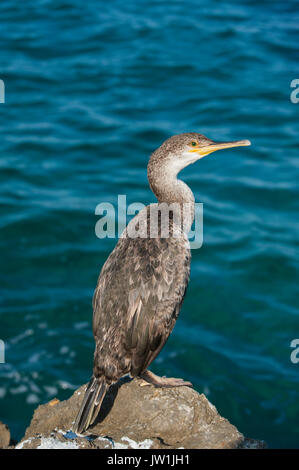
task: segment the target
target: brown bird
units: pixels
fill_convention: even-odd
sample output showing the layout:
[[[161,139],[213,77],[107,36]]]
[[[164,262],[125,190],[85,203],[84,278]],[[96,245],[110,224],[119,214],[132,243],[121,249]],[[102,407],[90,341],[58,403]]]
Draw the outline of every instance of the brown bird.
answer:
[[[162,349],[174,326],[184,298],[189,280],[191,254],[187,235],[194,220],[194,197],[190,188],[182,181],[177,178],[178,173],[188,165],[217,150],[233,147],[251,145],[248,140],[228,142],[214,142],[203,135],[193,132],[173,136],[167,140],[151,155],[148,166],[148,178],[151,189],[159,202],[147,206],[131,220],[102,268],[93,297],[93,329],[95,344],[93,375],[86,390],[84,398],[73,428],[75,432],[83,432],[95,421],[108,388],[122,377],[128,374],[132,377],[140,377],[158,387],[192,386],[191,382],[186,382],[181,379],[158,377],[147,369]],[[170,208],[167,218],[164,211],[165,206]]]

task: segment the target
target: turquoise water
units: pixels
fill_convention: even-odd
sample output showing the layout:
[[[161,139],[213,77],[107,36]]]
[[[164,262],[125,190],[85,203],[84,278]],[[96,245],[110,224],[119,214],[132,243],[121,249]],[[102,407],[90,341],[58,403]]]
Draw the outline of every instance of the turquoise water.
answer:
[[[297,44],[299,19],[295,1],[152,1],[38,0],[19,2],[7,0],[0,3],[1,30],[0,75],[6,86],[5,104],[0,104],[1,134],[0,173],[1,275],[0,338],[5,341],[6,363],[0,365],[0,419],[9,425],[15,438],[21,438],[36,406],[53,398],[65,399],[90,376],[93,351],[91,298],[101,266],[115,245],[115,239],[97,239],[94,229],[98,217],[94,212],[97,204],[106,200],[116,205],[118,194],[126,194],[128,203],[155,201],[147,185],[146,166],[150,153],[170,135],[187,131],[198,131],[215,140],[251,139],[253,146],[215,153],[182,172],[182,177],[193,190],[197,201],[204,204],[204,243],[201,249],[193,250],[191,280],[187,296],[174,332],[152,368],[156,373],[190,379],[198,391],[205,393],[218,410],[247,436],[266,440],[270,447],[299,447],[299,365],[290,361],[290,342],[299,336],[298,295],[298,106],[290,101],[290,81],[299,77]]]

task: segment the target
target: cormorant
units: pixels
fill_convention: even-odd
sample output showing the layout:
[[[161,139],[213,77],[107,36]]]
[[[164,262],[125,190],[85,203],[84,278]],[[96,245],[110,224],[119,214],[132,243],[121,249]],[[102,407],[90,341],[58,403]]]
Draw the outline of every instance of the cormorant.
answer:
[[[176,176],[182,169],[216,150],[233,147],[251,145],[248,140],[229,142],[215,142],[198,133],[191,132],[173,136],[168,139],[151,155],[147,170],[150,187],[159,202],[147,206],[130,221],[102,268],[93,297],[93,329],[95,344],[93,374],[88,386],[73,428],[75,432],[83,432],[95,421],[108,388],[122,377],[128,374],[132,377],[139,377],[157,386],[167,387],[193,385],[181,379],[158,377],[147,369],[162,349],[174,326],[184,298],[189,279],[190,267],[190,248],[187,236],[194,218],[194,197],[190,188]],[[162,213],[166,203],[171,209],[167,217],[163,221]]]

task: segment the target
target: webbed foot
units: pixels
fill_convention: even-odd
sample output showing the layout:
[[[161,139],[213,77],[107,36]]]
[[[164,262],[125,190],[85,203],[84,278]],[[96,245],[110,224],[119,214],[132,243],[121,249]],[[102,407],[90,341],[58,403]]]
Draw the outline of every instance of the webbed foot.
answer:
[[[140,374],[140,378],[147,382],[156,386],[157,387],[175,387],[186,386],[193,387],[192,383],[179,378],[173,378],[161,377],[148,370],[147,369],[144,373]],[[141,383],[141,387],[142,386],[146,385],[146,383]]]

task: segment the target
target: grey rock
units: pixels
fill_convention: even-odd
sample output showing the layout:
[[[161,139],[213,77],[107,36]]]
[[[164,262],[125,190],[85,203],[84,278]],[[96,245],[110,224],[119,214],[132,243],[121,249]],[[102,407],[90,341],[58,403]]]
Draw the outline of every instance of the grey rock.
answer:
[[[67,434],[71,429],[83,398],[86,385],[79,388],[68,400],[60,402],[56,399],[37,408],[22,440],[15,448],[142,448],[161,449],[180,448],[217,449],[252,448],[264,445],[261,441],[247,439],[227,420],[219,415],[216,409],[205,396],[188,387],[168,388],[156,388],[151,385],[144,386],[144,382],[138,379],[127,382],[121,381],[110,389],[104,400],[101,411],[94,425],[83,435],[77,436],[72,433]]]

